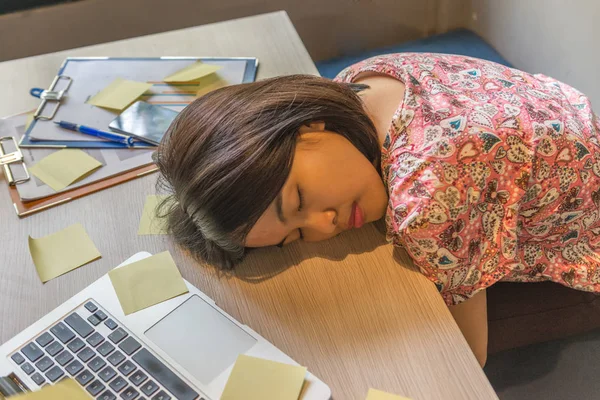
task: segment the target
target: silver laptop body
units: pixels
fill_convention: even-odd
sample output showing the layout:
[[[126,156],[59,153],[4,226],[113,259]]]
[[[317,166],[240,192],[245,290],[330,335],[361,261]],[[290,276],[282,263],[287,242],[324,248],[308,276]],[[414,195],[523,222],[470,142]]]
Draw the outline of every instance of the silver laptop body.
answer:
[[[299,365],[284,353],[248,327],[238,322],[218,307],[215,302],[187,281],[188,293],[126,316],[123,311],[107,274],[96,281],[5,343],[0,348],[0,377],[6,377],[0,383],[0,392],[17,391],[19,386],[33,391],[45,385],[58,382],[66,377],[71,377],[81,384],[93,398],[104,400],[140,400],[195,399],[216,400],[220,398],[235,361],[240,353],[294,365]],[[328,386],[308,371],[300,399],[328,400],[332,395]],[[150,256],[149,252],[140,252],[128,259],[121,266]]]

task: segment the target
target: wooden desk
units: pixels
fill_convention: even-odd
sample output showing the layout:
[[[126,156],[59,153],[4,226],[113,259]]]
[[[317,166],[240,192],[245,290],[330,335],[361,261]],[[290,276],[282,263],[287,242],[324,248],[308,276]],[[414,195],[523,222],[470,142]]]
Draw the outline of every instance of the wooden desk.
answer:
[[[154,253],[170,249],[184,277],[204,291],[229,313],[258,332],[330,385],[335,399],[365,399],[369,386],[416,399],[488,399],[497,397],[434,286],[410,266],[409,260],[395,260],[392,246],[386,244],[381,226],[370,225],[327,242],[314,244],[298,243],[283,249],[261,249],[250,254],[235,276],[225,276],[194,262],[166,236],[137,236],[138,224],[146,196],[153,193],[156,175],[151,175],[20,220],[15,216],[6,188],[0,188],[0,342],[5,341],[136,252],[145,250]],[[47,87],[64,58],[70,56],[253,56],[260,58],[259,78],[296,73],[319,74],[285,12],[264,15],[0,63],[0,115],[9,115],[32,109],[38,102],[28,95],[30,87]],[[27,248],[27,236],[41,237],[78,222],[82,223],[102,254],[102,259],[42,285],[36,273]]]

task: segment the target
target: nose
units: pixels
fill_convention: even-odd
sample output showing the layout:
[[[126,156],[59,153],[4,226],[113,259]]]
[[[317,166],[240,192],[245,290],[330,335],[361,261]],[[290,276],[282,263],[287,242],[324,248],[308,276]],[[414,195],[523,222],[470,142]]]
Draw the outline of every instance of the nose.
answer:
[[[311,212],[307,217],[306,223],[305,227],[309,229],[313,229],[321,233],[327,234],[331,234],[336,230],[338,217],[337,216],[337,212],[334,210],[324,210],[326,211]]]

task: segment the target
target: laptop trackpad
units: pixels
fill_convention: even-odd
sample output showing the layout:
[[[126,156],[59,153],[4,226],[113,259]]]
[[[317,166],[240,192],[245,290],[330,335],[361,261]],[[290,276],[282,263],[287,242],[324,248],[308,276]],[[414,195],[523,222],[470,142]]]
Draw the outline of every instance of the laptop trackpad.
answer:
[[[194,295],[145,332],[147,337],[184,368],[200,382],[207,385],[216,377],[234,363],[240,353],[244,353],[256,344],[257,340],[244,331],[198,296]]]

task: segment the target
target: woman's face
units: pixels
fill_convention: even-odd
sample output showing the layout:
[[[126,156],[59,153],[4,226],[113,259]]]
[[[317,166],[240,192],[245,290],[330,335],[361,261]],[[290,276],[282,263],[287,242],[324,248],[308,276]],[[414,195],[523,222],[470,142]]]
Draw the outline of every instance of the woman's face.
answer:
[[[363,154],[343,136],[324,130],[323,124],[316,123],[300,130],[300,136],[290,174],[279,195],[262,215],[247,235],[246,247],[261,247],[288,243],[301,238],[307,241],[316,241],[328,239],[348,229],[357,228],[368,222],[376,221],[384,215],[388,200],[385,187],[375,168]]]

